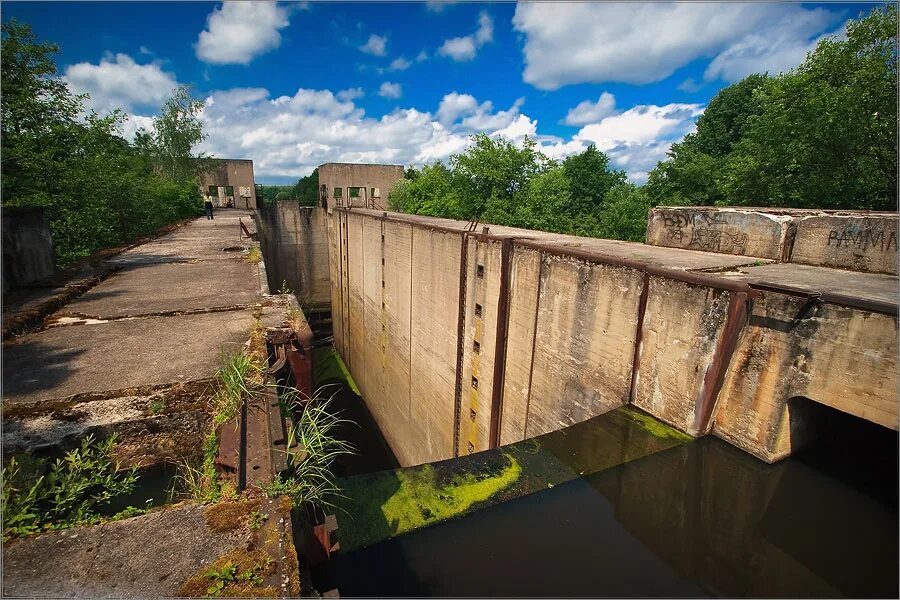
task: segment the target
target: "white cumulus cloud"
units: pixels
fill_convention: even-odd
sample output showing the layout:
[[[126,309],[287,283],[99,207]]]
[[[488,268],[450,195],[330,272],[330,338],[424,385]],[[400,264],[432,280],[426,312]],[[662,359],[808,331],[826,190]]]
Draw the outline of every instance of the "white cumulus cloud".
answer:
[[[196,55],[202,61],[214,64],[248,64],[257,56],[279,47],[281,42],[281,35],[279,31],[289,24],[288,10],[279,6],[274,2],[255,2],[231,1],[224,2],[221,8],[214,9],[207,18],[207,28],[200,34],[195,46]]]
[[[744,55],[750,47],[757,48],[758,56],[766,55],[763,67],[780,70],[796,65],[803,57],[797,48],[807,47],[811,36],[824,32],[836,19],[836,14],[822,8],[810,9],[797,4],[752,2],[746,3],[652,3],[554,2],[550,3],[518,3],[513,19],[514,28],[525,35],[524,55],[525,63],[524,80],[540,89],[553,90],[568,84],[614,82],[644,84],[662,80],[687,63],[702,57],[712,58],[721,54]],[[760,51],[768,45],[769,53]]]
[[[386,98],[393,99],[400,98],[402,94],[402,88],[399,83],[389,82],[383,82],[379,88],[378,95]]]
[[[138,107],[158,107],[169,97],[178,83],[174,75],[163,71],[159,63],[138,64],[128,55],[120,53],[103,57],[98,65],[86,62],[71,65],[64,70],[64,78],[72,91],[79,94],[86,93],[90,95],[90,99],[86,102],[86,108],[92,108],[99,113],[106,113],[119,108],[129,112]]]
[[[359,48],[362,52],[376,56],[386,56],[386,46],[388,39],[386,36],[380,36],[376,34],[371,34],[367,42]]]
[[[439,54],[450,58],[458,62],[470,61],[474,59],[477,54],[478,49],[485,44],[493,40],[493,20],[487,12],[482,11],[479,16],[478,24],[478,28],[474,34],[466,36],[447,39],[438,50]]]
[[[583,125],[601,120],[616,113],[615,103],[615,99],[614,95],[608,92],[603,92],[595,103],[588,100],[583,101],[573,108],[569,110],[563,122],[568,125]]]

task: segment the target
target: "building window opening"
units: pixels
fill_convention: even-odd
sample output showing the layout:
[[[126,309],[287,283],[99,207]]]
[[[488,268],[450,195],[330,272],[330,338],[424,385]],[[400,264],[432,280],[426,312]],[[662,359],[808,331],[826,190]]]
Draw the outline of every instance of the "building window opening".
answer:
[[[483,278],[484,276],[484,266],[482,265],[477,265],[476,274],[477,278]]]
[[[348,194],[350,198],[359,198],[360,196],[360,192],[361,188],[357,187],[349,187],[348,190]]]
[[[379,198],[381,196],[380,192],[380,188],[374,187],[370,189],[370,193],[371,197],[375,198]]]
[[[341,198],[343,197],[342,192],[342,188],[340,187],[336,187],[333,192],[334,198]]]
[[[482,305],[477,303],[475,305],[475,316],[477,317],[481,317],[482,315]]]
[[[218,195],[218,186],[209,185],[208,190],[208,196],[215,197],[219,196]]]

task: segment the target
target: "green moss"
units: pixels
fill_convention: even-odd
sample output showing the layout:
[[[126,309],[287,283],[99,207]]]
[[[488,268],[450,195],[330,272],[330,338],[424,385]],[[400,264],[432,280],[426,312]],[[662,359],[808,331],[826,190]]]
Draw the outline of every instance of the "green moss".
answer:
[[[470,473],[455,476],[443,486],[438,483],[432,465],[425,465],[420,470],[398,472],[400,487],[382,506],[381,510],[387,522],[391,524],[394,535],[416,529],[463,514],[476,503],[485,501],[517,480],[521,473],[521,468],[517,460],[508,454],[504,454],[509,464],[498,473],[482,479]]]
[[[315,356],[316,364],[316,386],[319,386],[327,382],[336,380],[344,383],[356,394],[361,396],[361,393],[346,366],[337,352],[333,347],[327,347],[317,351]]]
[[[637,424],[645,431],[658,438],[682,441],[689,441],[694,438],[674,428],[647,414],[626,406],[621,409],[629,418]]]

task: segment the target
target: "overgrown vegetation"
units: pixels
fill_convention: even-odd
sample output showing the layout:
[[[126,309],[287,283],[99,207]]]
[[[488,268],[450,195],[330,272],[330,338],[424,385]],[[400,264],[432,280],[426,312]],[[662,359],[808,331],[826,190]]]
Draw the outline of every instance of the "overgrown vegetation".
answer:
[[[10,459],[0,474],[2,481],[3,540],[48,530],[121,518],[142,514],[145,510],[130,506],[114,516],[104,516],[104,510],[115,497],[131,493],[138,478],[136,469],[120,470],[113,456],[116,435],[111,436],[102,441],[97,441],[90,435],[82,440],[80,446],[66,452],[64,456],[51,462],[25,454]]]
[[[202,205],[195,175],[206,163],[196,160],[190,150],[204,137],[198,115],[203,103],[191,98],[188,88],[177,88],[154,122],[153,132],[139,131],[132,145],[121,136],[125,115],[120,109],[104,116],[83,109],[87,95],[74,96],[59,75],[53,56],[60,50],[56,44],[39,42],[29,26],[12,19],[2,25],[2,133],[2,207],[43,207],[47,212],[58,263],[64,265],[106,247],[127,243],[183,218],[202,214]]]
[[[779,75],[755,74],[718,92],[697,122],[697,131],[672,146],[668,159],[658,164],[643,187],[627,182],[623,172],[611,168],[607,156],[593,146],[558,163],[542,155],[534,141],[526,139],[522,147],[481,134],[473,136],[471,146],[445,164],[439,161],[420,170],[410,168],[388,196],[391,209],[405,212],[589,236],[642,241],[649,207],[659,205],[738,205],[895,210],[897,203],[897,9],[894,5],[873,9],[868,15],[848,24],[846,40],[826,37],[798,68]]]
[[[311,400],[304,397],[295,389],[288,388],[282,392],[282,400],[292,414],[297,415],[297,419],[288,433],[287,448],[288,476],[277,476],[265,491],[272,497],[288,495],[295,507],[311,504],[320,507],[333,506],[333,499],[341,494],[336,484],[332,469],[334,461],[340,456],[353,453],[354,449],[349,443],[336,437],[336,431],[343,424],[349,423],[333,411],[332,397],[325,398],[320,389]]]
[[[302,206],[314,206],[318,204],[318,169],[316,168],[310,175],[300,178],[295,185],[264,185],[260,186],[261,197],[263,201],[268,204],[283,200],[296,200]]]

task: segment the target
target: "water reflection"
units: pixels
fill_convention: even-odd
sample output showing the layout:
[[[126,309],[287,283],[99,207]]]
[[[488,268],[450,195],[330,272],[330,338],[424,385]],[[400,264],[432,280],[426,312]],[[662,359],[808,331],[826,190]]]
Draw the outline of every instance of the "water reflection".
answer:
[[[898,596],[898,542],[896,456],[887,453],[887,464],[856,459],[855,475],[840,471],[832,446],[769,466],[712,437],[662,451],[456,519],[341,555],[313,575],[318,590],[339,589],[341,596],[686,596],[709,595],[744,596]]]

